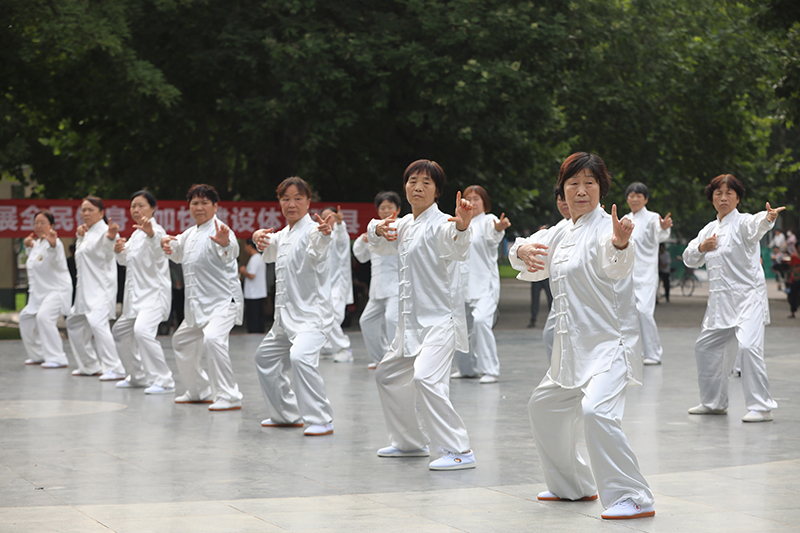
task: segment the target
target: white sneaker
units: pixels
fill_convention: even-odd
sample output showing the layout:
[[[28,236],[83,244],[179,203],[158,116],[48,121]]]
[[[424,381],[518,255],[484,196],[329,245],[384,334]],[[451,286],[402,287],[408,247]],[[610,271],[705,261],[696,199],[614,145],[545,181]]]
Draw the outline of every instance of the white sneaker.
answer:
[[[426,457],[430,455],[429,448],[426,444],[423,448],[414,450],[401,450],[393,446],[383,447],[376,452],[379,457],[388,457],[392,458],[403,457]]]
[[[553,493],[549,491],[545,491],[538,494],[537,499],[541,501],[568,501],[577,502],[594,501],[598,499],[598,495],[597,494],[590,496],[585,496],[576,500],[572,500],[560,497]]]
[[[208,410],[213,411],[220,411],[241,410],[241,400],[232,400],[221,398],[215,401],[210,406],[209,404]]]
[[[170,394],[175,393],[175,386],[167,388],[154,384],[144,390],[145,394],[155,395],[164,394]]]
[[[334,354],[333,361],[339,363],[344,363],[353,362],[352,349],[342,349]]]
[[[333,434],[334,428],[332,422],[321,425],[311,425],[305,429],[304,434],[306,436],[320,436]]]
[[[451,379],[472,379],[478,376],[463,375],[460,371],[456,370],[456,371],[452,372],[450,376]]]
[[[643,364],[646,365],[660,365],[661,363],[661,361],[649,358],[645,358],[644,360],[643,358]]]
[[[147,386],[146,384],[142,384],[136,383],[127,379],[125,379],[116,383],[115,387],[123,389],[136,388],[146,388]]]
[[[378,364],[373,362],[372,362],[367,365],[367,367],[368,369],[373,370],[377,368]]]
[[[40,360],[26,359],[24,362],[25,365],[40,365],[45,362],[44,360]]]
[[[266,427],[303,427],[305,422],[301,419],[295,422],[276,422],[269,418],[261,421],[261,426]]]
[[[643,507],[636,503],[631,498],[627,498],[614,504],[600,516],[604,519],[633,519],[638,518],[651,517],[655,515],[654,505]]]
[[[183,394],[175,398],[173,402],[180,404],[200,403],[207,404],[211,404],[212,400],[210,396],[203,398],[194,398],[188,391]]]
[[[99,378],[100,381],[117,381],[125,379],[126,376],[123,374],[119,374],[113,371],[105,371]]]
[[[41,368],[50,369],[54,369],[65,368],[69,365],[51,361],[47,362],[44,362],[40,364]]]
[[[445,455],[433,461],[429,465],[429,469],[438,471],[449,470],[454,470],[476,468],[474,454],[471,450],[466,453],[459,453],[449,452]]]
[[[772,421],[773,417],[770,411],[760,411],[750,410],[742,419],[743,422],[761,422]]]
[[[704,415],[708,414],[715,415],[722,415],[727,414],[727,409],[712,409],[707,407],[702,404],[696,406],[688,409],[688,413],[694,415]]]
[[[80,370],[81,369],[76,369],[71,372],[72,377],[73,376],[80,377],[91,377],[100,375],[101,373],[102,372],[98,371],[91,373],[85,373]]]
[[[489,384],[495,383],[499,382],[497,376],[486,374],[480,378],[479,383],[484,384]]]

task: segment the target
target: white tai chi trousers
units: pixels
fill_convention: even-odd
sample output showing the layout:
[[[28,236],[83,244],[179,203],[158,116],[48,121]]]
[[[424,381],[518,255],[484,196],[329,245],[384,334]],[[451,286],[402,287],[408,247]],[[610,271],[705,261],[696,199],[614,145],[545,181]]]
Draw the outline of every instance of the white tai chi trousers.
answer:
[[[45,297],[36,313],[27,312],[25,307],[19,314],[19,328],[23,344],[30,359],[37,361],[53,362],[62,365],[68,364],[68,360],[64,351],[62,339],[58,330],[57,323],[60,315],[61,295],[57,293],[53,293]]]
[[[100,371],[105,372],[112,371],[118,374],[125,375],[125,370],[119,358],[109,322],[109,314],[107,309],[104,305],[102,309],[93,310],[84,315],[70,315],[66,320],[69,342],[79,370],[83,374],[94,374]],[[92,337],[94,337],[96,349],[92,346]]]
[[[495,337],[492,330],[497,317],[497,303],[493,297],[486,297],[469,301],[465,302],[467,324],[469,335],[469,353],[457,352],[455,358],[455,364],[459,372],[465,376],[474,376],[481,374],[495,376],[499,375],[500,367]]]
[[[129,374],[126,379],[134,385],[157,385],[167,389],[175,386],[172,373],[167,364],[161,344],[157,339],[157,331],[163,315],[160,309],[141,310],[136,317],[118,319],[112,329],[118,352]]]
[[[328,336],[326,347],[334,353],[344,349],[349,349],[351,345],[349,337],[343,331],[341,325],[344,319],[347,304],[345,300],[341,295],[332,294],[332,304],[334,317],[333,326]]]
[[[255,355],[255,360],[262,391],[273,422],[280,423],[293,423],[302,420],[309,424],[320,425],[332,422],[334,415],[326,394],[325,384],[318,370],[320,352],[326,341],[326,335],[319,331],[308,331],[298,333],[292,342],[281,325],[274,325],[257,348]],[[291,387],[288,373],[292,369],[294,392]]]
[[[598,493],[602,506],[607,509],[623,499],[630,498],[643,507],[654,504],[653,494],[641,473],[637,460],[622,429],[621,423],[624,410],[627,381],[627,366],[622,350],[618,350],[608,371],[595,375],[583,388],[566,389],[556,384],[547,375],[533,392],[528,408],[536,446],[542,463],[547,489],[561,498],[575,500]],[[577,440],[580,433],[578,423],[583,418],[586,442],[592,467],[588,466],[577,450]]]
[[[728,405],[728,388],[729,380],[735,361],[740,358],[742,378],[742,386],[747,410],[766,411],[777,408],[777,404],[771,397],[769,384],[764,357],[764,333],[763,314],[755,310],[746,322],[734,328],[711,330],[703,328],[695,344],[695,350],[698,372],[698,381],[702,405],[712,409],[726,409]]]
[[[551,361],[554,339],[556,324],[556,317],[555,306],[551,306],[551,309],[548,315],[543,331],[543,341],[547,358],[549,364]]]
[[[661,345],[657,327],[654,316],[655,306],[654,302],[649,309],[643,308],[646,306],[641,302],[637,301],[637,305],[640,327],[643,349],[643,358],[650,359],[661,362],[662,358],[662,354],[663,350]]]
[[[359,322],[365,345],[371,361],[378,364],[387,352],[393,340],[398,325],[398,296],[387,297],[389,298],[377,299],[370,298],[362,313]]]
[[[430,441],[432,453],[443,450],[459,453],[470,451],[469,439],[464,423],[455,410],[449,398],[449,378],[455,345],[455,333],[451,332],[444,346],[424,346],[416,357],[403,357],[402,348],[398,351],[390,350],[376,369],[376,378],[391,445],[402,450],[414,450],[424,448]],[[421,401],[419,412],[415,407],[417,396]]]
[[[179,374],[184,385],[193,398],[204,399],[213,395],[212,400],[225,399],[231,401],[238,401],[242,399],[233,371],[229,351],[229,336],[235,322],[237,314],[236,304],[232,302],[226,314],[221,316],[214,316],[203,326],[188,326],[186,318],[173,335],[172,342]],[[209,371],[207,375],[201,365],[201,359],[204,353],[207,357]]]

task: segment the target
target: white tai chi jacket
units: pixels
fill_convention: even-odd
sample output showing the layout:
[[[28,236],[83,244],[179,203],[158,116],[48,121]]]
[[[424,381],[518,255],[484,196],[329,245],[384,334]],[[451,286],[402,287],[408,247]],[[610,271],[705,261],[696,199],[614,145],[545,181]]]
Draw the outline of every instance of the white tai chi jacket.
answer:
[[[216,234],[216,224],[223,224],[215,217],[200,226],[194,226],[183,232],[171,243],[172,253],[170,257],[174,262],[182,264],[185,289],[185,322],[188,327],[204,327],[213,316],[226,316],[229,312],[231,302],[235,302],[237,313],[235,324],[240,326],[243,316],[243,297],[241,285],[238,278],[238,266],[239,244],[232,229],[229,234],[229,244],[225,247],[220,246],[210,239]]]
[[[106,308],[111,319],[115,318],[116,312],[117,278],[117,268],[114,256],[114,247],[115,241],[107,238],[108,225],[105,221],[101,220],[96,223],[82,236],[77,237],[75,255],[77,275],[77,283],[75,291],[75,298],[70,315],[85,315],[94,310]]]
[[[456,350],[465,352],[469,349],[464,304],[464,295],[459,285],[459,269],[456,262],[466,260],[471,242],[472,230],[471,226],[462,232],[458,231],[454,222],[448,222],[449,216],[439,210],[435,203],[416,218],[411,213],[397,221],[397,239],[391,242],[376,234],[376,228],[380,220],[373,219],[368,226],[368,238],[371,251],[379,255],[397,254],[399,261],[399,319],[392,350],[401,350],[404,356],[411,357],[418,355],[424,346],[444,346],[451,335],[455,334]]]
[[[153,238],[148,237],[146,233],[140,229],[135,230],[126,243],[122,252],[116,254],[117,262],[127,268],[125,280],[123,308],[121,318],[135,318],[143,310],[160,310],[163,322],[168,318],[171,306],[171,281],[167,257],[160,245],[161,240],[167,233],[153,218],[152,225],[154,232]]]
[[[688,245],[683,254],[684,263],[691,268],[699,268],[705,264],[708,272],[709,294],[706,313],[702,324],[705,329],[728,329],[744,324],[753,312],[762,313],[764,325],[769,324],[770,318],[764,270],[760,262],[760,240],[775,224],[767,220],[765,211],[754,214],[744,214],[735,209],[720,221],[718,218],[706,225]],[[717,245],[714,250],[704,253],[699,251],[700,244],[715,233],[717,237]]]
[[[470,226],[472,230],[472,240],[467,261],[461,263],[461,282],[465,287],[465,296],[467,301],[477,300],[488,297],[492,298],[495,304],[499,303],[500,293],[500,281],[498,263],[498,246],[505,236],[505,230],[497,231],[494,224],[499,220],[494,214],[480,213],[472,219]]]
[[[642,207],[637,213],[629,213],[624,216],[634,222],[634,229],[631,237],[636,243],[636,250],[635,267],[633,275],[634,281],[634,289],[637,300],[642,307],[641,311],[653,311],[655,307],[656,296],[659,280],[658,274],[659,244],[667,240],[671,233],[671,227],[665,230],[661,227],[659,214]]]
[[[350,249],[350,240],[345,221],[340,223],[334,223],[331,235],[331,242],[328,257],[331,282],[330,280],[332,298],[336,300],[335,296],[339,296],[337,300],[351,305],[354,301],[352,278],[352,269]]]
[[[622,348],[628,369],[627,376],[630,384],[642,384],[642,350],[632,277],[636,245],[632,238],[625,250],[617,250],[612,243],[613,231],[611,217],[598,205],[594,211],[582,216],[574,223],[570,220],[561,232],[544,230],[533,235],[526,241],[549,245],[548,256],[543,256],[545,269],[534,273],[528,272],[524,262],[516,256],[517,242],[509,254],[511,266],[526,274],[526,279],[536,281],[550,277],[550,283],[556,315],[556,326],[551,363],[548,375],[552,381],[564,388],[576,388],[584,386],[592,377],[609,369],[618,348]]]
[[[59,293],[60,313],[66,315],[70,308],[72,297],[72,284],[66,261],[64,246],[60,239],[56,239],[56,246],[52,247],[46,239],[35,239],[32,248],[26,248],[26,268],[28,279],[28,299],[25,308],[29,314],[37,313],[43,301],[49,294]]]
[[[371,278],[368,296],[370,300],[377,300],[392,297],[397,297],[399,288],[398,281],[398,257],[395,255],[379,255],[370,251],[368,243],[359,236],[353,243],[353,253],[357,260],[361,263],[371,262],[370,270]]]
[[[270,235],[270,242],[262,254],[262,258],[265,263],[275,262],[276,285],[275,290],[275,317],[273,327],[277,326],[282,327],[292,342],[299,333],[311,331],[321,332],[327,336],[333,325],[333,315],[330,311],[332,305],[331,296],[331,276],[329,270],[328,255],[333,235],[327,236],[319,232],[317,224],[307,214],[291,228],[287,225],[275,234]]]

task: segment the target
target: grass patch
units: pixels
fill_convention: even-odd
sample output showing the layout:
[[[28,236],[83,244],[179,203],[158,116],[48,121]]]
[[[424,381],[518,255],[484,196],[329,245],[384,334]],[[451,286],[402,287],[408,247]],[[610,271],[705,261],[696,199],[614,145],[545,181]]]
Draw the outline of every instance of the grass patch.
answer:
[[[18,311],[22,310],[25,306],[27,302],[27,293],[17,293],[15,296],[15,300],[16,310]]]
[[[20,340],[21,338],[20,333],[18,328],[0,327],[0,340]]]
[[[515,279],[519,272],[511,267],[510,265],[506,265],[500,264],[499,269],[500,279]]]

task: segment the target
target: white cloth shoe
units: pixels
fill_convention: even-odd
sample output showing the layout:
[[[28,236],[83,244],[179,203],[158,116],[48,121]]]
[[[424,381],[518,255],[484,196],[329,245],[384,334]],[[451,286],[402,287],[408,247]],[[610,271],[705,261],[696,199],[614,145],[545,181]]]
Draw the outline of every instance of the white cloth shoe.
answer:
[[[119,374],[113,371],[105,371],[99,378],[100,381],[117,381],[125,379],[126,376],[122,374]]]
[[[644,359],[643,360],[643,364],[646,365],[660,365],[661,363],[662,362],[654,359],[646,358]]]
[[[549,491],[545,491],[538,494],[537,499],[543,501],[556,501],[579,502],[594,501],[598,499],[598,495],[597,494],[590,496],[585,496],[576,500],[572,500],[560,497],[553,493]]]
[[[144,391],[145,394],[153,395],[166,394],[170,394],[175,393],[175,387],[171,387],[167,388],[155,384],[146,388]]]
[[[288,423],[280,422],[275,422],[270,418],[261,421],[261,426],[266,427],[304,427],[304,422],[302,419],[298,421],[294,422],[286,422]]]
[[[451,379],[472,379],[478,376],[463,375],[460,371],[456,370],[456,371],[452,372],[450,376]]]
[[[636,503],[631,498],[627,498],[614,504],[600,516],[604,519],[633,519],[638,518],[651,517],[655,515],[654,505],[643,507]]]
[[[93,373],[85,373],[78,369],[76,369],[71,372],[72,377],[73,376],[80,377],[91,377],[98,376],[102,373],[98,371]]]
[[[45,362],[44,360],[40,360],[26,359],[24,362],[25,365],[40,365]]]
[[[383,447],[376,452],[379,457],[388,457],[392,458],[403,457],[428,457],[430,454],[428,445],[420,449],[412,450],[401,450],[393,446]]]
[[[449,452],[440,458],[433,461],[429,464],[429,469],[439,471],[475,468],[475,459],[474,454],[471,450],[466,453],[459,453]]]
[[[211,404],[212,400],[210,396],[202,399],[193,397],[188,391],[183,394],[175,398],[174,402],[179,404],[200,403],[207,404]]]
[[[115,387],[123,389],[138,388],[146,388],[148,384],[140,383],[136,383],[127,379],[125,379],[116,383]]]
[[[367,367],[368,369],[373,370],[377,368],[378,364],[373,362],[372,362],[367,365]]]
[[[353,362],[353,358],[352,349],[342,349],[334,354],[333,361],[339,363],[344,363]]]
[[[220,411],[241,410],[241,400],[232,400],[221,398],[213,402],[208,408],[209,411]]]
[[[715,415],[722,415],[727,414],[727,409],[712,409],[705,406],[701,404],[688,409],[688,413],[694,415],[704,415],[708,414]]]
[[[742,419],[743,422],[761,422],[772,421],[773,417],[770,411],[758,411],[750,410]]]
[[[69,365],[51,361],[49,362],[45,362],[41,363],[40,367],[47,369],[54,369],[65,368]]]
[[[320,436],[333,434],[334,429],[332,421],[331,423],[328,423],[320,425],[311,425],[305,429],[304,434],[306,436]]]
[[[484,384],[489,384],[496,383],[498,382],[498,378],[499,377],[487,374],[480,378],[479,383]]]

